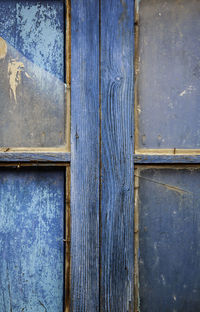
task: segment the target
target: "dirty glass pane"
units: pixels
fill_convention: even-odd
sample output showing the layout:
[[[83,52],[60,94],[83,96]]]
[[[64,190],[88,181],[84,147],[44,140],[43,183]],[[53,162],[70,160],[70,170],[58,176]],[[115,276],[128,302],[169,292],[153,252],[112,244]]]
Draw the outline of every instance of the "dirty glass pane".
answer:
[[[0,147],[58,147],[65,144],[65,119],[66,115],[65,102],[64,67],[64,1],[22,1],[16,0],[4,1],[0,0]]]
[[[177,312],[182,311],[187,312],[200,311],[200,206],[200,169],[175,169],[145,169],[140,171],[139,186],[139,282],[140,304],[142,312],[157,311],[167,312],[172,311]]]
[[[139,148],[200,148],[200,107],[199,103],[200,93],[200,0],[183,0],[179,1],[173,0],[141,0],[139,10],[139,63],[138,86],[138,104],[137,109],[139,125],[139,138],[138,142]]]

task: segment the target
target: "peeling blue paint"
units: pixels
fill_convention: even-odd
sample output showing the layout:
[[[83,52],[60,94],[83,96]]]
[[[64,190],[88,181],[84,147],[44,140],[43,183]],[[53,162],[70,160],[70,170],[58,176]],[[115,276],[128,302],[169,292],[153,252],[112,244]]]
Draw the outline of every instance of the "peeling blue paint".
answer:
[[[44,306],[48,312],[59,312],[63,311],[64,249],[63,245],[64,229],[64,170],[51,168],[43,169],[24,168],[17,171],[14,169],[0,169],[0,256],[1,260],[0,275],[0,307],[2,312],[6,312],[10,311],[15,312],[23,311],[32,312],[44,312]]]
[[[10,0],[5,2],[1,0],[0,3],[0,36],[2,37],[10,44],[27,58],[44,69],[55,75],[62,80],[64,79],[64,1],[26,1]]]

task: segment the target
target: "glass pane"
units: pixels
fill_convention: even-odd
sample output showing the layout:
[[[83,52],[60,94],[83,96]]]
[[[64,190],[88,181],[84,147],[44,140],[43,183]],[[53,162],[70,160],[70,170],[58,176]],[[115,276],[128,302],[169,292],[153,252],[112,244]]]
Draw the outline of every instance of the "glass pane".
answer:
[[[139,281],[140,304],[142,312],[157,311],[167,312],[172,311],[182,311],[186,312],[199,311],[200,303],[200,200],[199,192],[200,186],[200,169],[145,169],[140,171],[139,186]]]
[[[0,197],[1,201],[0,210],[0,257],[1,261],[0,272],[0,307],[2,312],[6,312],[10,311],[17,312],[27,311],[38,312],[46,311],[51,312],[63,312],[64,265],[64,245],[63,241],[64,235],[64,180],[65,174],[63,169],[44,168],[39,168],[35,169],[29,168],[24,168],[16,171],[16,169],[0,169]]]
[[[199,82],[200,76],[200,0],[183,0],[179,1],[169,0],[165,1],[161,0],[141,0],[139,11],[139,63],[138,86],[138,105],[137,109],[139,122],[139,148],[192,148],[190,149],[200,148],[200,107],[199,103],[200,91],[200,86]]]
[[[4,1],[0,0],[0,113],[0,147],[58,147],[64,145],[66,140],[65,131],[65,119],[66,115],[64,75],[64,1],[22,1],[16,0]]]

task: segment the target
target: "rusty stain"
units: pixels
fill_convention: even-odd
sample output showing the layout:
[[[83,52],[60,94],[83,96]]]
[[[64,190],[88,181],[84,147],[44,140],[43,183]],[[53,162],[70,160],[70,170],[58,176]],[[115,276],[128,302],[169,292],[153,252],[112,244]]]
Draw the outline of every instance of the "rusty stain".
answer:
[[[7,45],[5,40],[1,37],[0,38],[0,60],[5,58],[7,54]]]

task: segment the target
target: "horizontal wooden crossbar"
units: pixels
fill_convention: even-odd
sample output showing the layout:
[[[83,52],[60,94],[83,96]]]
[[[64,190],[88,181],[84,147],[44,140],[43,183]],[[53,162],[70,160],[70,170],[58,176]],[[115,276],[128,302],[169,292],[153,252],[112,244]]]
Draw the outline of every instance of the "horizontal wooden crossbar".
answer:
[[[161,155],[163,154],[157,155],[151,155],[137,154],[139,155],[134,155],[134,163],[137,164],[176,164],[180,163],[191,164],[196,164],[200,163],[200,155],[187,155],[189,154],[181,155]]]
[[[0,162],[48,162],[61,163],[70,162],[71,156],[71,154],[70,153],[62,152],[37,152],[33,153],[25,152],[1,152],[0,155]]]

